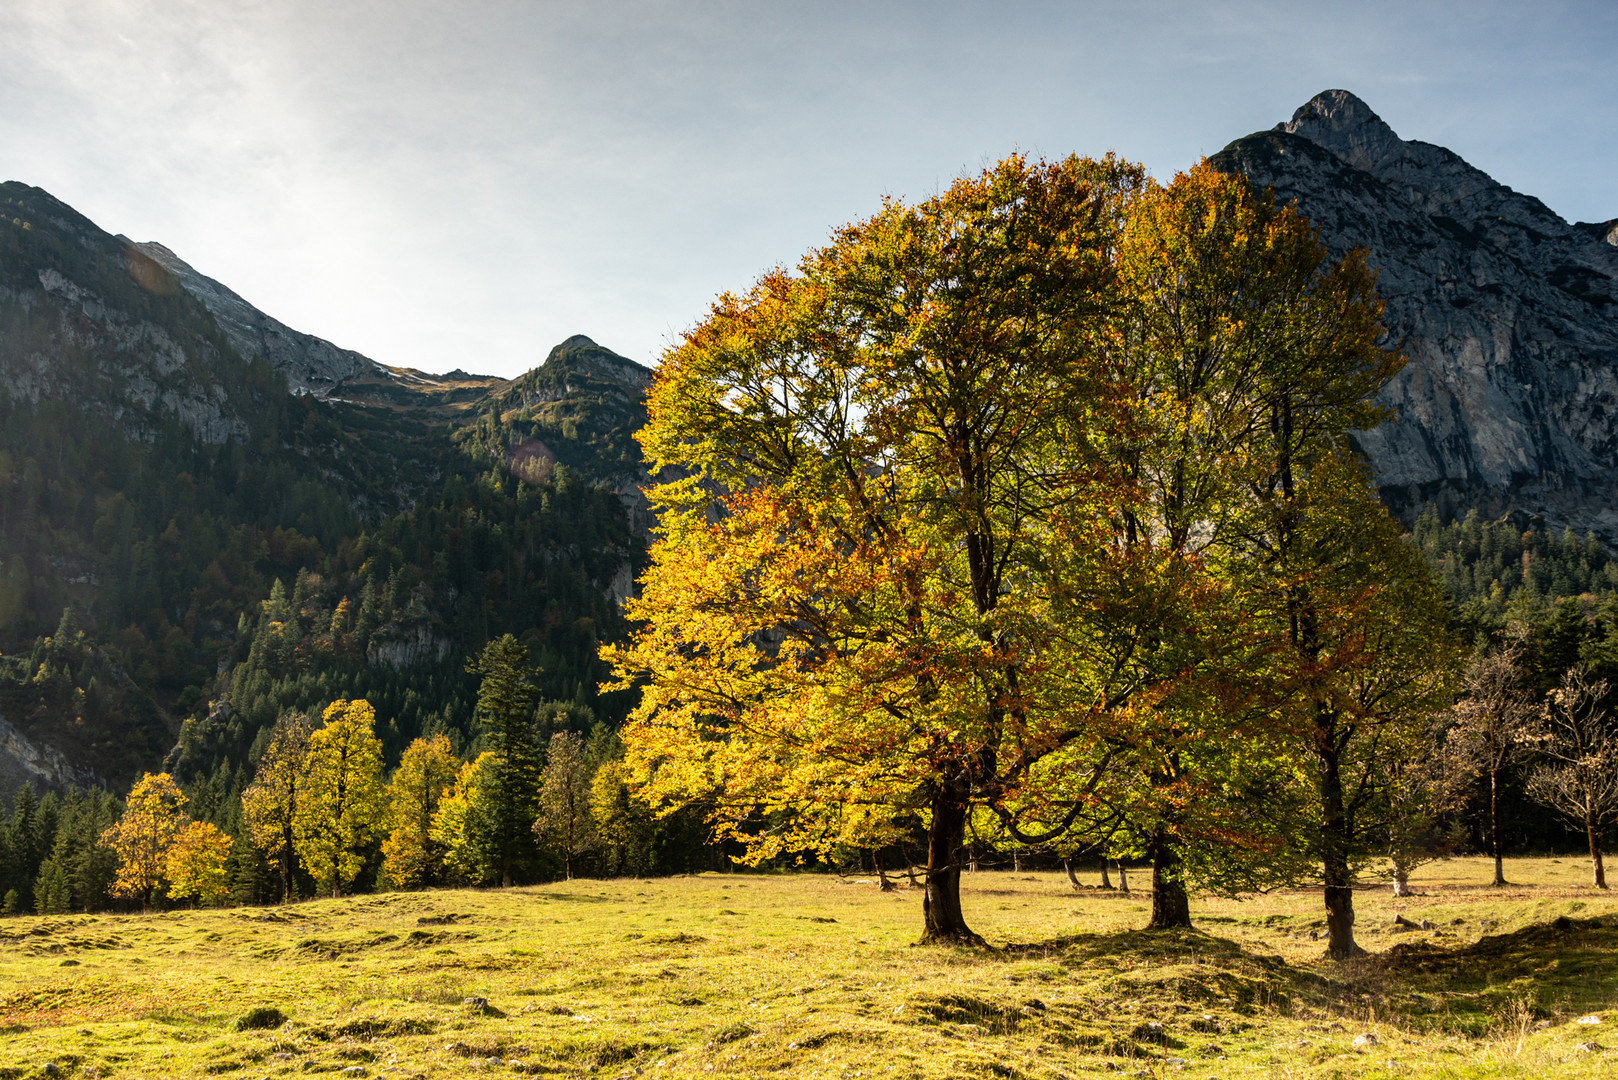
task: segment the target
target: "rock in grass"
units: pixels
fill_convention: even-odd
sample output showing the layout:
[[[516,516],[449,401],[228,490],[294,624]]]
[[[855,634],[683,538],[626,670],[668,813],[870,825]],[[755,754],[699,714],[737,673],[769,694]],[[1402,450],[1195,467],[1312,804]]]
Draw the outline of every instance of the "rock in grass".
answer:
[[[1576,1048],[1588,1052],[1600,1052],[1603,1048],[1601,1045],[1592,1041],[1591,1042],[1576,1044]]]
[[[286,1022],[287,1018],[279,1009],[272,1007],[258,1007],[238,1018],[234,1024],[235,1030],[240,1031],[267,1029],[279,1027]]]
[[[1354,1039],[1352,1045],[1357,1048],[1367,1048],[1376,1046],[1379,1042],[1378,1038],[1372,1033],[1367,1032],[1359,1035]]]
[[[1576,1023],[1582,1025],[1597,1025],[1601,1023],[1601,1018],[1597,1015],[1592,1014],[1578,1018]]]

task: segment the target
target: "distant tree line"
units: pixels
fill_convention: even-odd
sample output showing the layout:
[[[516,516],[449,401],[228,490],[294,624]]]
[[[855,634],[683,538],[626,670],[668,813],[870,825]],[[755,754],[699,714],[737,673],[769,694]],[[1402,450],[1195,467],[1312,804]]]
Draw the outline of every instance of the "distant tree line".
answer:
[[[506,634],[490,643],[471,666],[480,677],[475,736],[460,753],[442,727],[406,744],[395,767],[388,770],[373,707],[363,699],[332,701],[319,715],[291,711],[275,719],[253,753],[250,780],[236,794],[204,780],[187,795],[169,773],[143,774],[123,801],[97,789],[37,797],[31,785],[21,788],[0,831],[0,889],[6,913],[57,913],[176,904],[259,903],[351,892],[450,885],[512,885],[584,875],[646,875],[720,868],[729,863],[695,812],[658,819],[630,791],[621,770],[622,746],[614,732],[578,703],[539,700],[540,672],[516,638]]]

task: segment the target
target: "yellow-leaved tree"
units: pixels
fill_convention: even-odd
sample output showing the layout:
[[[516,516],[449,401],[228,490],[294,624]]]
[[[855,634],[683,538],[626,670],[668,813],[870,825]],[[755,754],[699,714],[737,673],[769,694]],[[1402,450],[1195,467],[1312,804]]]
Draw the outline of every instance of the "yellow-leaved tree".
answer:
[[[438,883],[442,874],[446,846],[432,835],[433,822],[443,800],[455,783],[458,762],[448,738],[440,733],[429,739],[417,738],[406,748],[388,789],[392,830],[383,844],[384,873],[389,883],[398,888],[418,888]]]
[[[323,725],[312,734],[304,761],[303,791],[297,802],[293,824],[294,841],[305,864],[317,881],[329,882],[332,897],[340,896],[343,883],[352,879],[365,866],[367,846],[385,826],[386,799],[381,778],[381,744],[374,734],[375,713],[367,700],[335,701],[323,713]]]
[[[1129,708],[1122,700],[1059,700],[1045,693],[1049,672],[1073,662],[1057,646],[1049,588],[1040,580],[1056,521],[1072,526],[1060,539],[1082,569],[1104,559],[1092,523],[1130,495],[1096,452],[1126,421],[1128,401],[1107,363],[1111,313],[1117,302],[1110,256],[1141,170],[1115,160],[1044,163],[1013,157],[915,206],[892,202],[803,258],[797,273],[770,272],[744,296],[726,295],[659,367],[640,439],[654,470],[673,465],[684,477],[652,488],[661,534],[630,615],[640,625],[630,645],[603,649],[624,688],[645,687],[625,732],[626,765],[653,804],[707,803],[719,833],[747,842],[754,857],[868,844],[884,818],[905,816],[928,830],[924,941],[978,941],[961,913],[959,884],[966,824],[975,806],[1003,806],[1045,755],[1086,738]]]
[[[457,880],[474,884],[483,884],[499,880],[500,860],[495,819],[490,807],[493,787],[490,780],[498,766],[496,754],[486,751],[460,767],[453,789],[441,801],[433,820],[431,836],[445,851],[446,864]]]
[[[208,904],[228,896],[230,892],[226,864],[231,845],[231,837],[209,822],[190,821],[178,830],[169,848],[166,861],[166,876],[170,884],[169,892],[172,897],[181,898],[194,895],[200,904]]]
[[[1332,262],[1298,214],[1203,166],[1164,187],[1114,159],[1044,163],[1013,157],[914,206],[894,201],[741,295],[726,294],[659,366],[640,439],[655,475],[678,475],[648,491],[661,521],[640,595],[625,606],[637,627],[629,644],[603,647],[621,688],[643,691],[624,731],[626,773],[654,806],[705,804],[719,835],[746,842],[753,859],[866,844],[894,822],[928,833],[924,941],[977,942],[961,913],[959,884],[967,822],[995,820],[1018,845],[1050,844],[1075,831],[1116,850],[1119,831],[1137,834],[1154,863],[1154,926],[1188,924],[1187,879],[1238,889],[1256,875],[1225,871],[1221,861],[1267,862],[1265,883],[1299,874],[1308,854],[1289,840],[1307,815],[1293,780],[1305,755],[1291,648],[1276,629],[1306,596],[1257,588],[1297,531],[1291,486],[1340,449],[1345,430],[1378,422],[1370,400],[1400,364],[1377,344],[1380,312],[1362,256]],[[1313,489],[1325,503],[1359,508],[1360,479],[1327,470]],[[1257,796],[1284,787],[1287,797],[1255,814]],[[1351,613],[1315,605],[1320,618],[1343,623]]]
[[[297,859],[294,828],[299,796],[304,784],[304,766],[314,725],[308,714],[296,712],[281,716],[273,728],[269,742],[259,762],[255,779],[242,793],[243,812],[253,844],[264,852],[268,861],[279,873],[283,887],[283,902],[292,900]]]
[[[140,897],[143,911],[150,911],[153,894],[168,876],[170,851],[177,837],[188,824],[183,808],[187,801],[169,773],[146,773],[133,787],[126,801],[126,808],[119,820],[102,834],[101,841],[118,855],[118,871],[110,890],[114,895]]]

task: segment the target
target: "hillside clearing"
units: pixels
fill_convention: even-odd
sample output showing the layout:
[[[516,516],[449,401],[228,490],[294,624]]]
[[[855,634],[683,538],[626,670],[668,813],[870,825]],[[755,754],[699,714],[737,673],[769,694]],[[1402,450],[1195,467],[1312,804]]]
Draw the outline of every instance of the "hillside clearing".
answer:
[[[1315,891],[1194,904],[1197,933],[1140,934],[1150,897],[1072,890],[1061,873],[978,872],[962,886],[969,922],[1000,948],[992,952],[911,946],[920,932],[919,891],[880,892],[872,883],[820,875],[719,875],[653,880],[582,880],[511,890],[393,893],[293,905],[130,916],[21,917],[0,923],[0,1077],[280,1076],[307,1073],[396,1077],[509,1076],[1058,1077],[1105,1071],[1186,1078],[1401,1076],[1618,1076],[1618,900],[1587,889],[1587,866],[1572,858],[1508,861],[1508,878],[1538,884],[1490,890],[1486,860],[1460,859],[1425,867],[1413,881],[1423,895],[1396,903],[1386,889],[1360,894],[1359,936],[1375,955],[1345,966],[1320,960],[1321,903]],[[1440,930],[1393,933],[1394,912]]]

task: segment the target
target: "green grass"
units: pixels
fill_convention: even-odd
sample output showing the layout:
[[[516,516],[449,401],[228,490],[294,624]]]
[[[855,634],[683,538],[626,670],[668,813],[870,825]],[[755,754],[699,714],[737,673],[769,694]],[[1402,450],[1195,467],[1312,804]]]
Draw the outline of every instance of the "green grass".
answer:
[[[1486,861],[1467,859],[1426,866],[1413,882],[1423,895],[1396,903],[1386,890],[1360,893],[1358,932],[1373,956],[1344,966],[1321,960],[1321,900],[1313,890],[1194,904],[1195,933],[1140,934],[1149,897],[1073,891],[1060,873],[976,873],[964,885],[967,920],[998,949],[919,948],[920,895],[819,875],[720,875],[652,880],[579,881],[513,890],[386,894],[276,908],[0,920],[0,1077],[43,1076],[48,1062],[64,1077],[494,1076],[1075,1077],[1088,1073],[1214,1080],[1236,1077],[1618,1077],[1618,900],[1591,891],[1580,860],[1511,860],[1508,877],[1533,884],[1490,890]],[[1444,934],[1390,932],[1394,912],[1441,926]]]

